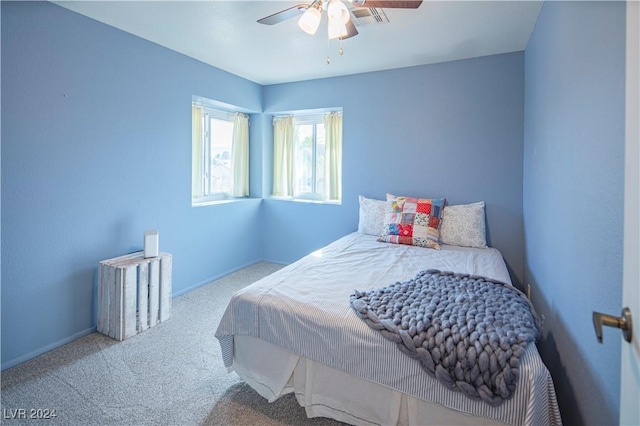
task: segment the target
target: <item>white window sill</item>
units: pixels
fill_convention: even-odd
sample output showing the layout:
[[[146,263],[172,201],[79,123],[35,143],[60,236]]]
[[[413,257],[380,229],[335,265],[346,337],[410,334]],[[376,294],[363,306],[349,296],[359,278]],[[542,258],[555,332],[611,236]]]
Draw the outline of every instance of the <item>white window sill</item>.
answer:
[[[201,207],[215,205],[234,203],[240,202],[244,202],[252,200],[261,200],[260,198],[246,197],[241,198],[233,198],[214,200],[192,201],[192,207]]]
[[[316,204],[339,205],[341,205],[341,200],[319,200],[299,198],[276,196],[269,197],[270,200],[283,201],[303,203]]]

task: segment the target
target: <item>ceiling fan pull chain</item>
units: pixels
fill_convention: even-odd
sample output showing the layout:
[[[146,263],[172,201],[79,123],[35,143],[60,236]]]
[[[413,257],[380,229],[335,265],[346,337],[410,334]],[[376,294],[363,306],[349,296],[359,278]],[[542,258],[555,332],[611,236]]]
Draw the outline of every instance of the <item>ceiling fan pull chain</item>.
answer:
[[[326,49],[327,53],[327,57],[326,61],[327,65],[330,65],[330,51],[329,47],[330,43],[330,39],[327,39],[327,47]]]
[[[338,39],[340,40],[340,44],[339,55],[343,56],[344,52],[342,45],[342,38]]]

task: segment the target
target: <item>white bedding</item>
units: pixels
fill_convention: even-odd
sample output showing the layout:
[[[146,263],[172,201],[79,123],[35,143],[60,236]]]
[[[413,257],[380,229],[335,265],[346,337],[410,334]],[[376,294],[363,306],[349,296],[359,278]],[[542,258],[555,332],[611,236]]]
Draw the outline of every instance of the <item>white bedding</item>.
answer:
[[[521,363],[520,381],[513,397],[498,407],[492,407],[445,388],[423,370],[418,362],[402,354],[395,345],[370,328],[354,314],[349,304],[349,295],[356,289],[363,291],[376,289],[395,282],[413,278],[417,272],[426,269],[437,269],[485,276],[509,283],[509,276],[500,252],[491,248],[479,249],[445,246],[438,250],[376,242],[376,237],[353,233],[257,282],[234,295],[222,319],[216,335],[220,341],[226,366],[233,368],[253,387],[270,400],[295,389],[299,402],[307,408],[308,415],[322,415],[353,423],[425,423],[440,408],[454,418],[472,416],[475,422],[536,425],[561,423],[551,379],[534,346],[530,344]],[[242,345],[255,348],[260,342],[268,342],[259,349],[275,346],[271,354],[271,365],[267,354],[262,358],[264,362],[251,362],[251,356],[242,354]],[[340,375],[345,373],[364,385],[356,392],[346,392],[339,385]],[[325,385],[325,391],[316,388],[319,382],[310,379],[309,374],[328,367],[322,377],[334,377],[333,386]],[[376,392],[384,392],[389,402],[380,415],[380,404],[374,404],[378,410],[366,409]],[[320,404],[307,404],[313,398],[323,400]],[[345,398],[354,400],[353,404],[344,404]],[[248,336],[235,342],[234,336]],[[370,388],[371,395],[361,394]],[[339,418],[338,414],[347,411]]]

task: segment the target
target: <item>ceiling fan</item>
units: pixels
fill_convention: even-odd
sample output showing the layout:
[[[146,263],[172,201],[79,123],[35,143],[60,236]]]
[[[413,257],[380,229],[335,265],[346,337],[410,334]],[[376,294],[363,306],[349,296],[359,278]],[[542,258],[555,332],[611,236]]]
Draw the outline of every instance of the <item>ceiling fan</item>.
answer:
[[[340,0],[315,0],[309,4],[299,4],[280,11],[260,19],[256,22],[267,25],[273,25],[302,14],[298,22],[301,29],[311,35],[315,34],[319,26],[323,10],[326,10],[328,19],[328,35],[329,39],[338,39],[343,40],[354,36],[358,34],[356,27],[352,21],[348,10],[344,3]],[[423,0],[348,0],[351,4],[357,7],[368,8],[394,8],[417,9],[421,4]]]

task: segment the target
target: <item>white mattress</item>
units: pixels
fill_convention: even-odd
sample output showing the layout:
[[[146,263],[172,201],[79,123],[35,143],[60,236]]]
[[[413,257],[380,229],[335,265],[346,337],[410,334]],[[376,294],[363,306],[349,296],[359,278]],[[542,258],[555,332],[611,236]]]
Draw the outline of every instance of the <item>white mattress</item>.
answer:
[[[305,410],[308,417],[329,417],[346,423],[360,425],[409,425],[432,426],[452,425],[463,426],[487,426],[504,425],[504,423],[484,418],[473,417],[461,412],[419,399],[388,387],[368,381],[297,355],[257,338],[246,336],[237,336],[234,340],[234,351],[236,355],[232,369],[248,384],[269,402],[273,402],[282,396],[294,392],[298,402]]]
[[[480,275],[510,283],[509,275],[500,253],[493,248],[479,249],[444,246],[439,250],[376,242],[376,237],[353,233],[257,282],[234,295],[216,333],[221,345],[226,366],[233,368],[253,387],[270,400],[295,389],[298,399],[310,415],[322,415],[336,418],[339,412],[350,418],[340,420],[359,424],[380,423],[389,424],[407,421],[424,424],[435,406],[454,416],[472,416],[474,423],[535,424],[560,424],[560,418],[550,375],[541,360],[534,345],[529,345],[521,364],[520,381],[513,397],[496,408],[445,388],[421,368],[418,362],[402,354],[395,345],[370,328],[356,316],[349,305],[349,295],[356,289],[362,291],[371,290],[412,278],[423,269],[435,269]],[[250,362],[250,356],[243,356],[243,344],[260,345],[254,341],[238,339],[234,336],[248,336],[276,347],[267,357],[287,361],[286,367],[276,368],[283,374],[273,377],[274,365]],[[372,415],[371,396],[362,390],[342,395],[340,383],[345,383],[345,375],[356,378],[374,393],[385,388],[388,404],[373,403],[377,408],[386,407],[387,419]],[[324,386],[326,393],[313,387],[316,380],[303,392],[309,384],[304,382],[310,372],[326,369],[324,376],[334,373],[333,386]],[[305,403],[310,398],[328,400],[311,406],[326,407],[319,411]],[[338,401],[341,405],[332,407],[327,401]],[[354,400],[353,404],[343,406],[344,400]]]

